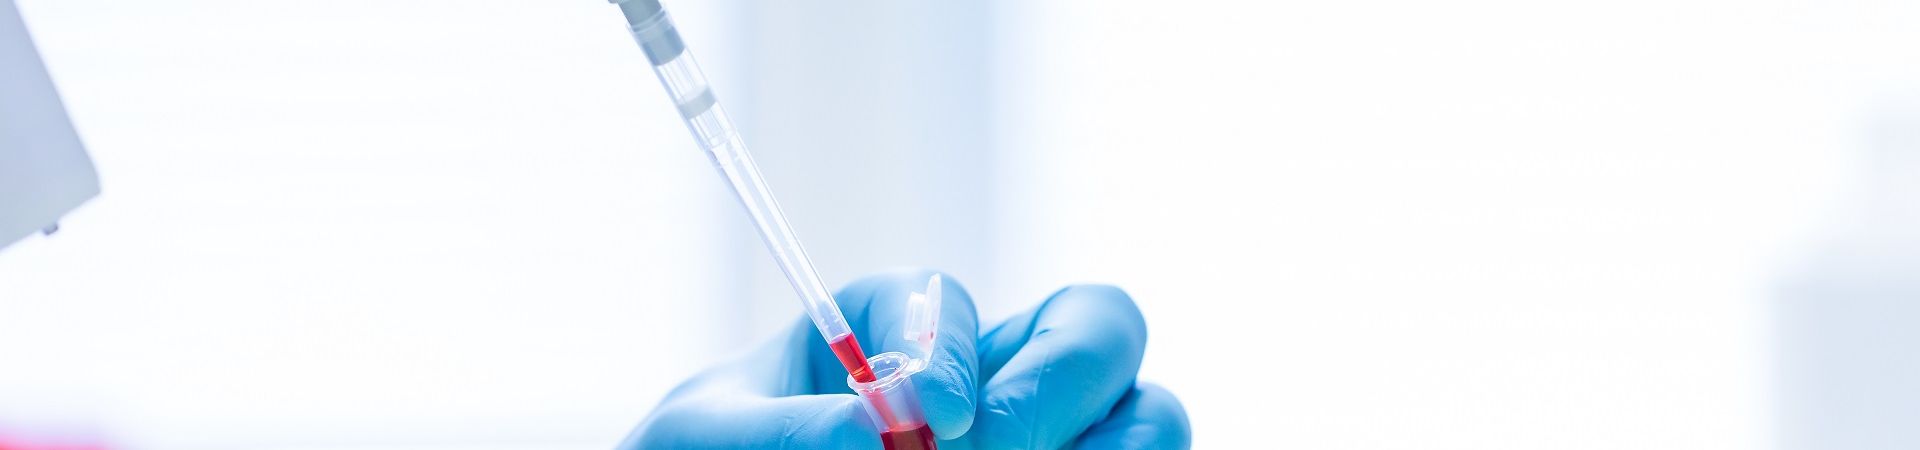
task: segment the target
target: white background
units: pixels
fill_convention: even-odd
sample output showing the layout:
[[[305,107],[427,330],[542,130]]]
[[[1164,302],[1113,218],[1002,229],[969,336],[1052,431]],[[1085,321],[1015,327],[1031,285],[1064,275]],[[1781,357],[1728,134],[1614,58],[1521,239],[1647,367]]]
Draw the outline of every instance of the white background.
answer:
[[[1200,448],[1770,448],[1799,424],[1777,398],[1796,387],[1779,382],[1772,298],[1836,216],[1878,206],[1855,193],[1876,184],[1874,127],[1920,92],[1920,10],[1904,2],[1629,1],[1597,4],[1542,2],[1023,2],[930,6],[870,2],[822,10],[734,1],[669,3],[832,285],[897,264],[947,268],[969,286],[990,324],[1072,281],[1122,285],[1146,310],[1152,338],[1142,376],[1182,396]],[[31,238],[0,252],[0,430],[96,435],[134,449],[604,447],[613,444],[677,380],[798,316],[788,292],[671,111],[612,8],[597,1],[327,2],[23,0],[20,6],[102,176],[104,194],[70,217],[54,238]]]

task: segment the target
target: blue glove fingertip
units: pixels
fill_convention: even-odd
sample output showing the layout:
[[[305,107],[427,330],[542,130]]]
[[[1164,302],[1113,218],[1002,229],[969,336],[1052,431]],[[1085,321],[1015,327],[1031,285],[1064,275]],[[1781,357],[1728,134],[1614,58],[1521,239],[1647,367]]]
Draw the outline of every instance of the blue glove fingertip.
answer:
[[[1030,313],[1019,315],[983,338],[985,376],[989,377],[980,391],[981,402],[974,428],[984,446],[1015,448],[1061,448],[1097,422],[1132,390],[1146,344],[1146,322],[1131,297],[1117,287],[1101,285],[1077,285],[1058,291]]]
[[[1087,430],[1075,443],[1075,449],[1188,449],[1191,445],[1190,422],[1183,406],[1173,394],[1160,386],[1148,383],[1139,383],[1112,411],[1107,417]]]

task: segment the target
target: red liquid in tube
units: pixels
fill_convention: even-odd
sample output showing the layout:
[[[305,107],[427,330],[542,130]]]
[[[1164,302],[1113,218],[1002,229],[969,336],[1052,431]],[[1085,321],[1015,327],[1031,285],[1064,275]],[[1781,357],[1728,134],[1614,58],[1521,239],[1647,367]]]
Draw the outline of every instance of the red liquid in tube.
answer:
[[[917,428],[909,430],[893,431],[884,432],[881,437],[885,450],[933,450],[937,448],[934,435],[928,425],[922,424]]]
[[[867,359],[857,340],[851,332],[830,341],[830,347],[842,365],[855,381],[863,383],[869,383],[876,380]]]

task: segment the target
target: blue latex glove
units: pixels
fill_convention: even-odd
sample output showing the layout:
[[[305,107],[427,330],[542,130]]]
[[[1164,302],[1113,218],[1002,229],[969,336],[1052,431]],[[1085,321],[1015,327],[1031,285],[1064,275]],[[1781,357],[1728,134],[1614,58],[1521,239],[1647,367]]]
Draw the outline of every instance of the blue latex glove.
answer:
[[[1146,338],[1144,320],[1126,293],[1110,286],[1074,286],[1056,292],[1033,310],[1014,316],[982,336],[971,297],[948,275],[945,279],[939,336],[928,368],[914,378],[926,417],[943,450],[1002,448],[1044,449],[1067,448],[1188,448],[1190,440],[1187,418],[1177,399],[1160,387],[1135,382]],[[678,386],[630,435],[620,448],[817,448],[880,449],[879,432],[845,382],[845,371],[810,323],[801,320],[787,333],[740,360],[719,365]],[[904,351],[910,345],[899,334],[907,294],[923,287],[933,271],[904,271],[865,277],[836,293],[836,300],[869,356],[889,351]]]

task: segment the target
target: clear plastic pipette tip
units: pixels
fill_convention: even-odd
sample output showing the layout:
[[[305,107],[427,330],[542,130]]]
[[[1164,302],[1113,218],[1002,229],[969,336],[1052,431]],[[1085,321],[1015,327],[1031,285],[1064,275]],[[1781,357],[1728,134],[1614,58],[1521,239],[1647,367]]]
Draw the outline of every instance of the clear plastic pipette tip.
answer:
[[[613,0],[621,9],[634,36],[700,147],[710,158],[753,221],[760,236],[795,291],[800,296],[806,311],[824,339],[830,342],[853,333],[818,275],[726,113],[714,96],[709,84],[667,14],[655,0]]]

